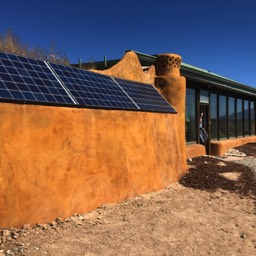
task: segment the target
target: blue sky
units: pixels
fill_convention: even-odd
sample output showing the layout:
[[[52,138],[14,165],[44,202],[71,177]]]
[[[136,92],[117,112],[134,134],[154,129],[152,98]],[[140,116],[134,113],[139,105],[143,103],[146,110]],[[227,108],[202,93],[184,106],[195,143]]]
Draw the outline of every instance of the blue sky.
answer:
[[[255,16],[256,2],[252,0],[218,0],[214,1],[190,0],[179,1],[165,0],[107,0],[22,0],[13,0],[11,1],[2,1],[1,5],[0,26],[0,34],[5,33],[7,29],[11,29],[20,37],[22,41],[32,46],[48,47],[54,41],[68,56],[72,63],[77,63],[80,57],[83,62],[103,60],[105,55],[108,59],[121,58],[127,48],[148,54],[167,53],[176,53],[181,55],[184,62],[210,71],[250,86],[256,87],[256,20]]]

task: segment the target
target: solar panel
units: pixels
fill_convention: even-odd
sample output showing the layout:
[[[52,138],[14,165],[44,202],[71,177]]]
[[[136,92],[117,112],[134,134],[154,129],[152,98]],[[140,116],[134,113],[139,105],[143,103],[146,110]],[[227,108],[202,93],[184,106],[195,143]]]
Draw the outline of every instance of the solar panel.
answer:
[[[126,109],[137,109],[137,107],[127,95],[123,91],[116,83],[111,77],[93,72],[88,72],[90,71],[75,68],[68,66],[59,65],[51,63],[49,64],[66,87],[71,93],[78,104],[90,107],[100,107]]]
[[[94,107],[111,107],[125,109],[149,111],[173,113],[176,112],[172,107],[158,92],[152,85],[135,82],[133,81],[116,78],[97,73],[71,67],[49,63],[51,67],[79,104]]]
[[[134,103],[139,107],[139,109],[148,111],[165,112],[176,112],[173,108],[159,93],[152,85],[147,84],[133,81],[116,78],[114,78],[122,89],[126,92],[129,97],[133,99]]]
[[[135,110],[157,112],[174,113],[175,111],[172,107],[158,92],[152,85],[116,78],[93,72],[68,66],[61,65],[33,59],[0,52],[0,99],[4,100],[13,101],[31,102],[68,105],[75,105],[83,107]]]
[[[0,52],[0,98],[7,100],[13,100],[35,102],[42,102],[62,104],[74,104],[72,99],[61,85],[48,67],[44,61],[37,60],[4,53]]]

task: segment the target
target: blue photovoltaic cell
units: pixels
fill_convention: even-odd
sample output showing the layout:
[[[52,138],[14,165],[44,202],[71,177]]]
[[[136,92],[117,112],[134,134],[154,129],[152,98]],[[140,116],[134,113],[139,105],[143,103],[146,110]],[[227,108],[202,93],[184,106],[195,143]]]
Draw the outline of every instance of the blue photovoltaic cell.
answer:
[[[54,64],[50,63],[51,66],[60,79],[71,93],[77,102],[81,105],[96,107],[105,107],[126,109],[172,113],[176,112],[172,107],[158,92],[152,85],[134,82],[132,81],[114,78],[101,74],[71,67]]]
[[[159,93],[152,85],[137,82],[133,81],[116,78],[114,78],[115,80],[119,85],[129,96],[138,106],[141,110],[160,112],[174,113],[176,112],[173,108]]]
[[[175,111],[172,107],[158,92],[152,85],[116,78],[84,70],[42,61],[0,52],[0,99],[5,100],[36,102],[40,103],[77,105],[85,107],[138,110],[156,112],[174,113]]]
[[[59,65],[51,63],[50,64],[52,68],[77,102],[81,105],[92,107],[118,108],[121,109],[137,109],[136,105],[132,101],[115,82],[111,77],[93,72],[88,71],[67,66]]]
[[[72,100],[62,86],[57,80],[51,71],[43,61],[18,56],[4,53],[0,52],[0,98],[8,100],[17,100],[37,102],[57,103],[62,104],[74,104]]]

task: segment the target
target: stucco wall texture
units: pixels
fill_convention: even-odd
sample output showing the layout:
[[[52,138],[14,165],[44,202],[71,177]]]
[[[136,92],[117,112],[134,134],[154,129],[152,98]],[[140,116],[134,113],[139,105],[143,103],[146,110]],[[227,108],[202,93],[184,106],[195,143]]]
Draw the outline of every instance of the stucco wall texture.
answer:
[[[64,218],[76,212],[84,212],[89,211],[103,204],[116,202],[125,198],[162,188],[179,179],[186,171],[186,158],[177,141],[179,135],[178,124],[179,120],[176,114],[151,113],[127,111],[84,109],[0,103],[0,169],[0,227],[7,227],[20,226],[26,223],[34,224],[50,221],[57,217]]]

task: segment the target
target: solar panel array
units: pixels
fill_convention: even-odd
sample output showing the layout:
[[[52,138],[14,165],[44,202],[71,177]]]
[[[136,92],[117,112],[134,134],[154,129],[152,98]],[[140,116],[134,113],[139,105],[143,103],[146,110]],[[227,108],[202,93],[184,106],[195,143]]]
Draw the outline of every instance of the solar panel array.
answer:
[[[73,104],[72,100],[65,90],[63,88],[51,71],[47,66],[44,61],[36,60],[29,58],[22,57],[9,54],[1,53],[0,51],[0,98],[4,99],[43,102],[60,104]]]
[[[47,62],[0,52],[0,100],[29,102],[36,103],[58,104],[63,105],[75,105],[83,107],[119,109],[136,110],[171,113],[175,112],[171,105],[160,95],[154,87],[150,85],[112,77],[85,70]]]
[[[68,66],[58,65],[50,63],[50,65],[56,73],[64,85],[71,93],[74,97],[78,104],[87,106],[92,107],[106,107],[119,108],[138,109],[134,104],[114,81],[111,77]]]
[[[170,104],[162,97],[154,87],[148,84],[141,83],[133,81],[125,80],[117,78],[115,78],[120,87],[124,88],[123,89],[136,104],[141,110],[153,111],[162,112],[174,112],[174,110]]]

